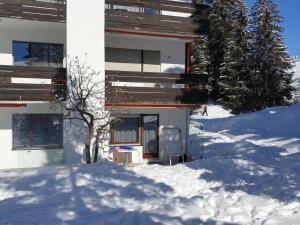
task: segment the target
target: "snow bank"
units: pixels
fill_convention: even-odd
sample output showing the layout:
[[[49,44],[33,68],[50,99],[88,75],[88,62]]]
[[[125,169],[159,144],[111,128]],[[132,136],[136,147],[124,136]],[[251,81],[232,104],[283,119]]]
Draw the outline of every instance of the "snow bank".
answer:
[[[258,147],[274,147],[281,148],[282,150],[281,154],[291,154],[300,150],[300,104],[297,104],[291,107],[280,107],[272,108],[257,112],[242,115],[234,116],[220,106],[208,106],[209,117],[203,116],[199,113],[194,114],[191,118],[191,123],[190,132],[191,138],[190,149],[192,154],[195,155],[199,154],[199,146],[203,141],[207,157],[215,155],[234,154],[235,152],[234,144],[240,142],[244,142],[244,144],[255,145]],[[200,128],[199,124],[203,124],[204,129],[204,133],[198,128]]]

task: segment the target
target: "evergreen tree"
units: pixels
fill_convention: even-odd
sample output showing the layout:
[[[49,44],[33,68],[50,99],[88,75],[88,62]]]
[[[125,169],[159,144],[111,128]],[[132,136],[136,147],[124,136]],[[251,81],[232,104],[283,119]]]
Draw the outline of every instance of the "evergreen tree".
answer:
[[[287,48],[283,43],[283,38],[281,34],[283,31],[283,27],[281,26],[282,18],[276,4],[271,0],[257,0],[254,5],[251,11],[250,30],[251,28],[251,46],[252,58],[254,67],[252,73],[252,83],[253,97],[258,100],[255,107],[258,109],[262,108],[288,104],[291,100],[291,93],[293,89],[291,85],[292,79],[292,71],[291,73],[292,64],[287,52]]]
[[[191,72],[194,74],[200,74],[198,75],[208,74],[209,58],[209,56],[207,46],[207,41],[205,37],[203,36],[201,36],[195,40],[192,44],[191,59]]]
[[[248,20],[247,13],[247,9],[245,3],[241,0],[215,0],[212,6],[210,18],[209,42],[210,62],[210,78],[212,89],[212,95],[214,99],[220,101],[228,107],[232,109],[233,112],[237,113],[248,110],[249,91],[248,87],[249,73],[249,35],[247,31]]]
[[[248,111],[250,108],[248,103],[250,94],[250,91],[248,87],[250,78],[249,75],[250,71],[249,66],[250,53],[249,42],[249,34],[247,30],[248,23],[247,8],[245,4],[242,0],[234,0],[230,2],[231,16],[229,20],[227,35],[225,37],[225,49],[224,58],[220,68],[220,74],[218,86],[219,86],[221,102],[231,109],[235,114],[244,111]]]
[[[221,0],[215,0],[212,5],[209,20],[208,46],[210,58],[209,75],[209,80],[211,88],[212,88],[211,97],[215,100],[219,99],[221,94],[219,88],[220,71],[221,65],[224,61],[225,54],[226,50],[226,40],[228,32],[229,21],[230,15],[229,1]]]

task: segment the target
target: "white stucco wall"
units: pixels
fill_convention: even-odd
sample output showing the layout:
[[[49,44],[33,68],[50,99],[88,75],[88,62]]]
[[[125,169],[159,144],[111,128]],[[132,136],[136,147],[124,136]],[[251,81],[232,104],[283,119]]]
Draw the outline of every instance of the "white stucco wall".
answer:
[[[105,75],[104,70],[105,69],[104,62],[104,53],[105,49],[104,40],[105,33],[104,24],[105,1],[100,0],[70,0],[67,5],[67,54],[70,59],[79,58],[81,62],[86,62],[86,65],[90,66],[93,71],[100,73],[99,80],[103,79]],[[67,120],[65,123],[65,136],[64,143],[66,164],[72,164],[84,161],[83,147],[84,139],[83,124],[70,125]]]
[[[51,165],[55,165],[63,163],[63,149],[37,150],[23,150],[19,149],[15,150],[12,150],[13,144],[13,133],[12,129],[13,123],[12,119],[14,114],[28,114],[32,113],[37,114],[56,114],[61,112],[59,108],[55,107],[47,103],[44,104],[40,103],[34,104],[29,104],[25,107],[17,108],[0,108],[0,169],[9,168],[39,167],[44,166]]]
[[[16,19],[6,18],[1,18],[0,27],[0,65],[13,65],[13,41],[22,41],[47,43],[60,44],[64,44],[66,47],[66,24],[60,23],[33,21]]]
[[[161,72],[170,73],[180,73],[184,72],[185,62],[185,42],[178,39],[157,38],[153,37],[131,36],[112,34],[105,34],[104,27],[104,5],[105,1],[100,0],[70,0],[67,5],[67,24],[52,23],[1,18],[0,27],[0,65],[13,65],[12,46],[12,40],[23,41],[64,44],[66,51],[66,55],[71,58],[78,57],[92,67],[93,70],[100,72],[100,76],[103,78],[105,73],[105,47],[111,47],[132,49],[155,50],[161,52]],[[52,150],[12,151],[12,115],[15,113],[52,113],[49,104],[38,104],[30,104],[25,108],[18,108],[12,109],[0,108],[0,133],[1,147],[0,168],[29,167],[41,166],[65,162],[68,164],[83,162],[83,140],[82,123],[77,126],[72,126],[66,121],[64,125],[64,156],[62,150]],[[140,114],[159,114],[160,118],[160,134],[162,134],[162,128],[168,126],[175,126],[182,130],[183,148],[186,149],[186,139],[187,129],[186,116],[187,110],[183,109],[137,109],[129,113]],[[160,159],[165,157],[165,147],[163,143],[163,137],[160,136]]]
[[[13,114],[18,113],[35,114],[39,113],[43,114],[56,113],[61,113],[55,111],[49,103],[42,103],[40,102],[27,104],[27,107],[17,108],[0,108],[0,141],[1,145],[0,150],[0,168],[13,168],[36,167],[59,164],[63,163],[63,149],[39,150],[12,150],[13,139],[12,122]],[[24,20],[8,18],[1,18],[0,27],[0,65],[13,65],[13,41],[22,41],[59,44],[64,44],[66,47],[66,24]],[[12,83],[49,83],[49,80],[41,79],[33,79],[13,78]]]
[[[124,48],[128,49],[149,50],[161,51],[161,72],[166,73],[183,73],[185,69],[185,42],[177,39],[161,38],[138,36],[129,35],[131,36],[113,34],[109,33],[110,34],[106,34],[105,47]],[[115,69],[118,70],[118,68]]]
[[[167,156],[167,152],[165,140],[169,137],[164,136],[163,129],[169,127],[173,127],[177,128],[181,130],[181,134],[183,151],[187,154],[189,127],[189,109],[125,109],[127,110],[121,109],[116,109],[112,111],[114,114],[123,116],[130,115],[153,114],[159,114],[159,159],[167,161],[168,160]],[[143,156],[143,149],[142,145],[135,145],[140,151],[140,155]]]

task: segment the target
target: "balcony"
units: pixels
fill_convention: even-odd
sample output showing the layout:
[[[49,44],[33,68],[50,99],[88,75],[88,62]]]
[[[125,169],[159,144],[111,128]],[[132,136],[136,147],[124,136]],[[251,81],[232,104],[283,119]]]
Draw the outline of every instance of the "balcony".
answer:
[[[6,66],[0,65],[0,101],[50,101],[54,100],[54,91],[57,89],[65,88],[66,84],[66,69],[62,68],[46,68],[36,67],[14,66]]]
[[[153,35],[161,34],[168,35],[177,35],[191,38],[195,37],[195,27],[193,23],[193,19],[189,16],[194,10],[194,5],[190,3],[184,2],[165,0],[105,0],[106,9],[105,10],[105,28],[107,32],[125,32],[150,33]],[[48,2],[45,0],[0,0],[0,17],[17,18],[19,19],[66,23],[66,6],[67,0],[59,0]],[[201,19],[203,25],[200,29],[200,33],[204,33],[207,32],[208,22],[208,13],[209,5],[198,3],[196,6],[203,8],[203,19]],[[197,33],[199,33],[199,29],[198,27]]]
[[[175,105],[179,107],[193,106],[200,105],[206,102],[208,98],[208,90],[206,85],[207,81],[207,75],[191,75],[187,76],[184,74],[151,73],[141,72],[108,71],[106,72],[106,105],[108,106],[115,107],[123,105],[136,105],[140,106],[147,105],[154,105],[173,106]]]
[[[194,9],[193,4],[189,3],[166,0],[106,0],[105,21],[105,28],[107,32],[116,32],[125,31],[139,33],[145,32],[153,35],[162,34],[166,36],[170,35],[170,34],[185,38],[187,37],[191,38],[195,37],[195,27],[192,20],[189,15],[191,15]],[[204,11],[207,7],[207,6],[203,8]],[[207,23],[204,23],[207,27]],[[207,29],[203,29],[205,32]]]
[[[62,23],[66,22],[66,0],[58,0],[55,2],[49,2],[41,0],[0,0],[0,17],[18,18],[19,19],[32,20],[52,22],[58,22]]]

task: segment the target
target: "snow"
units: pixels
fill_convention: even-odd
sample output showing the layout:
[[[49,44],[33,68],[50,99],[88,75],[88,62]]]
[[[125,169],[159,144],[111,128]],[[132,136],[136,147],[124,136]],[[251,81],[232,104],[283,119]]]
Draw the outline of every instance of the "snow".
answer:
[[[294,70],[295,74],[294,75],[294,79],[299,79],[300,77],[300,55],[299,57],[295,57],[293,61],[294,61]]]
[[[159,224],[182,225],[215,224],[238,225],[236,224],[293,225],[300,224],[300,104],[289,107],[280,107],[269,109],[259,112],[236,116],[231,115],[228,111],[219,106],[209,105],[208,110],[209,116],[204,116],[196,112],[191,118],[191,149],[196,155],[204,139],[204,159],[183,164],[179,164],[171,167],[159,165],[141,165],[133,167],[116,166],[109,162],[104,160],[94,165],[82,165],[70,167],[48,167],[36,169],[8,170],[0,171],[0,224],[11,225],[20,224],[25,225],[78,224],[113,224],[117,225],[124,224]],[[202,122],[205,131],[199,130]]]
[[[293,71],[294,71],[293,84],[292,84],[296,89],[296,90],[293,95],[294,95],[294,99],[297,101],[300,101],[300,58],[299,56],[294,58],[294,64],[293,62],[294,66]]]

